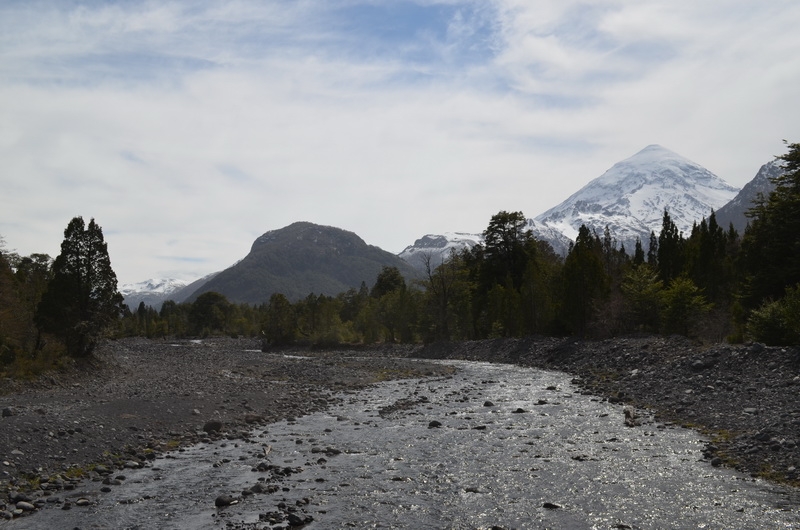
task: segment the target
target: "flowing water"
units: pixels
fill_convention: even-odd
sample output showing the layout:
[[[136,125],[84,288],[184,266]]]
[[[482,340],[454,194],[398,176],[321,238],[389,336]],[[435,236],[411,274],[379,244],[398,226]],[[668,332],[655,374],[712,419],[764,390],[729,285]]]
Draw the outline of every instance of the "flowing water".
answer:
[[[746,529],[800,528],[798,493],[724,469],[711,467],[701,456],[705,441],[694,431],[654,424],[645,417],[641,426],[625,426],[623,408],[580,393],[567,374],[483,363],[458,362],[459,371],[454,377],[387,382],[360,392],[343,395],[342,403],[324,412],[256,429],[247,439],[197,445],[156,460],[151,468],[125,473],[124,484],[102,494],[99,483],[88,482],[69,496],[89,498],[91,505],[64,510],[52,508],[7,524],[13,528],[284,528],[290,511],[310,529],[349,528],[433,528],[665,529],[669,528]],[[215,499],[222,494],[230,494],[238,503],[215,509]],[[258,483],[263,492],[241,495]]]

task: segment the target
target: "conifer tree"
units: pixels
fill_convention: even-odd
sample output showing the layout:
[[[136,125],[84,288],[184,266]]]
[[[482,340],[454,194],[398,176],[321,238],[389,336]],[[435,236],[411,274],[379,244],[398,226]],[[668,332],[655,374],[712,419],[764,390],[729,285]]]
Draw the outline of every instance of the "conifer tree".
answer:
[[[742,252],[745,266],[748,276],[746,280],[746,300],[751,307],[757,307],[765,299],[780,299],[784,294],[786,288],[800,283],[800,143],[788,144],[789,152],[779,158],[784,161],[784,174],[772,180],[776,186],[768,198],[757,202],[749,212],[752,221],[744,236],[742,243]]]
[[[118,319],[122,311],[123,299],[117,288],[117,278],[112,268],[101,228],[92,218],[87,227],[81,217],[74,217],[65,230],[60,254],[53,263],[52,276],[37,308],[35,319],[40,331],[54,335],[63,340],[70,355],[77,357],[87,357],[91,354],[104,331]]]
[[[584,335],[598,303],[608,295],[609,278],[605,271],[602,255],[602,244],[597,234],[592,234],[586,226],[582,225],[575,243],[571,248],[563,266],[564,304],[564,319],[572,328],[573,332],[579,335]]]
[[[662,229],[659,235],[658,240],[657,256],[658,268],[661,280],[667,285],[674,279],[681,275],[683,268],[683,236],[671,218],[668,211],[665,208],[662,223]]]

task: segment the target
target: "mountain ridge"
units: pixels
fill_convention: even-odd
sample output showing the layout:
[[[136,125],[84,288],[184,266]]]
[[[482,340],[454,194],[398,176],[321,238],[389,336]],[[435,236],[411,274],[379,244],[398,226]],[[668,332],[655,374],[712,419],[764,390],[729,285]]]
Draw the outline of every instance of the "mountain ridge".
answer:
[[[187,301],[192,301],[205,292],[214,291],[224,295],[232,302],[257,304],[268,302],[271,294],[282,293],[292,302],[312,294],[334,296],[351,288],[358,288],[363,281],[370,287],[384,267],[396,267],[407,280],[417,279],[419,272],[397,256],[367,243],[354,233],[335,227],[319,225],[307,222],[297,222],[280,229],[267,232],[255,240],[248,255],[234,265],[219,273],[192,293]]]

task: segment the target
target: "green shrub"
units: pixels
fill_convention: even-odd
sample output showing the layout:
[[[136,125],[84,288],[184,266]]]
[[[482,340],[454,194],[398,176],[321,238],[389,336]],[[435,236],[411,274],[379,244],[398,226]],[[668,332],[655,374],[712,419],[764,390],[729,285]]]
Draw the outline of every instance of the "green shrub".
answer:
[[[776,301],[768,301],[751,313],[747,326],[748,335],[754,340],[773,346],[788,345],[800,345],[800,284],[793,287],[787,288],[784,298]]]

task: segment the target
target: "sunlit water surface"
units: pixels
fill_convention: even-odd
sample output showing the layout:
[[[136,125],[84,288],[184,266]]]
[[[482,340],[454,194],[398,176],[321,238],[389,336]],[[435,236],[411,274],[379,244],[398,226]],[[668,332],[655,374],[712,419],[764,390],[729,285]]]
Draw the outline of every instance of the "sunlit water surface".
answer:
[[[505,365],[458,362],[460,370],[454,377],[387,382],[361,392],[344,395],[343,403],[330,410],[254,431],[249,439],[201,444],[156,460],[152,468],[127,473],[124,484],[102,494],[99,483],[88,482],[68,496],[89,498],[93,505],[65,510],[54,508],[6,524],[13,528],[273,528],[287,525],[268,522],[282,501],[300,516],[314,518],[305,528],[450,528],[653,529],[679,528],[740,529],[800,528],[796,493],[710,464],[700,454],[705,442],[697,432],[673,427],[663,428],[645,418],[642,426],[625,427],[622,407],[580,394],[568,375]],[[260,482],[279,487],[275,492],[242,496],[242,492]],[[228,493],[240,501],[226,508],[215,508],[215,498]],[[256,471],[258,465],[292,469],[289,475],[279,479],[269,471]]]

